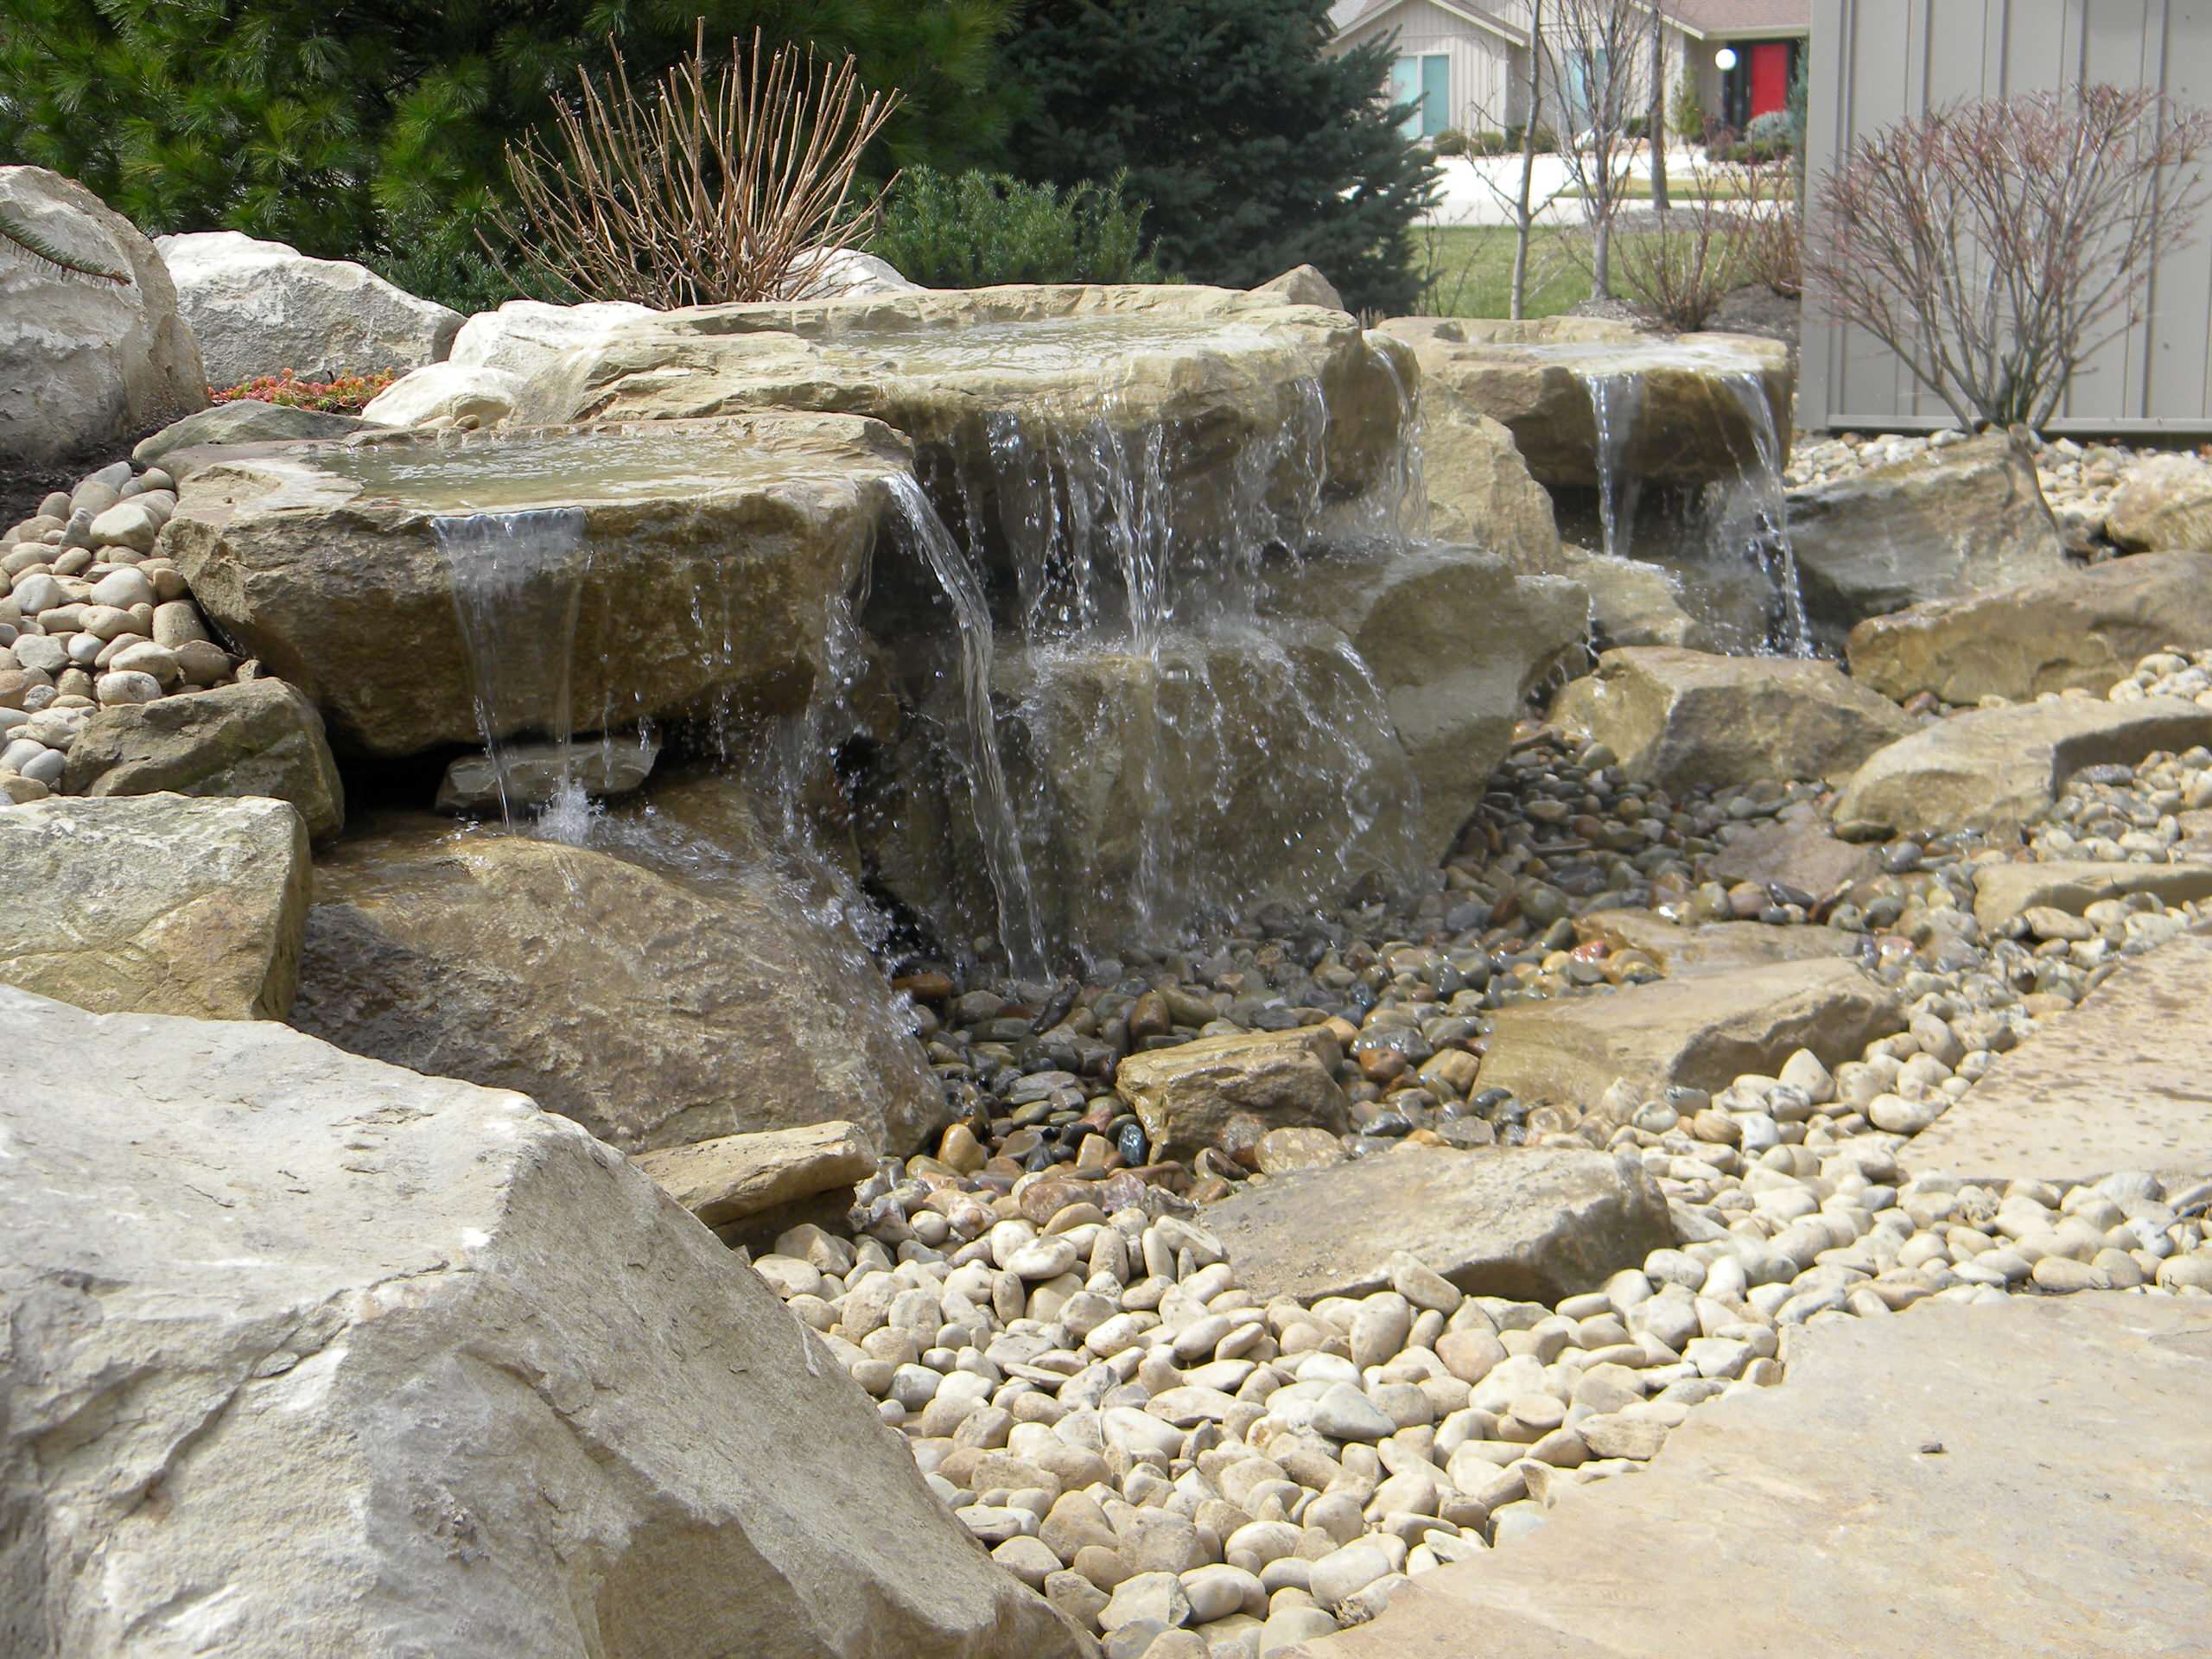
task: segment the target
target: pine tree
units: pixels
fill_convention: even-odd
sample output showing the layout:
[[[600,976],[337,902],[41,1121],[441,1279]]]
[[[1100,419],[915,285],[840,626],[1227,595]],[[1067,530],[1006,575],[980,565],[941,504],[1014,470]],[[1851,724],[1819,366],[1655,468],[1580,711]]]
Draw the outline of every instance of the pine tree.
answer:
[[[1194,280],[1249,287],[1304,262],[1319,266],[1355,308],[1407,311],[1416,295],[1409,228],[1433,192],[1433,174],[1382,95],[1391,55],[1387,41],[1330,57],[1329,0],[1032,0],[1003,51],[1026,98],[1007,145],[1015,170],[1033,181],[1066,186],[1126,171],[1128,194],[1152,204],[1144,226],[1163,269]]]
[[[997,154],[1008,106],[993,71],[1012,0],[5,0],[0,16],[0,162],[34,162],[77,179],[149,232],[230,228],[289,242],[312,254],[385,262],[467,249],[505,179],[503,145],[547,118],[551,98],[572,92],[580,67],[604,71],[609,35],[619,41],[633,79],[650,81],[691,46],[695,17],[705,16],[708,41],[805,41],[833,56],[853,51],[868,85],[899,86],[906,99],[883,140],[879,173],[916,161],[956,166]]]

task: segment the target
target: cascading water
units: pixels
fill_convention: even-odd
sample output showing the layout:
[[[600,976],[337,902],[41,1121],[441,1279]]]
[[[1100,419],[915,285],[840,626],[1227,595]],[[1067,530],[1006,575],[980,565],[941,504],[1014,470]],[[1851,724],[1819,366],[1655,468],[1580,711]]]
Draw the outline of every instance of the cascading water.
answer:
[[[1747,372],[1725,376],[1724,384],[1744,410],[1755,453],[1744,480],[1754,526],[1750,549],[1775,588],[1780,613],[1772,644],[1779,654],[1810,658],[1815,651],[1789,528],[1787,499],[1783,474],[1782,446],[1764,386],[1758,376]]]
[[[1631,542],[1638,481],[1624,466],[1627,448],[1643,404],[1644,381],[1642,372],[1585,371],[1579,375],[1590,399],[1596,435],[1595,454],[1598,500],[1602,533],[1602,551],[1609,556],[1627,557]]]

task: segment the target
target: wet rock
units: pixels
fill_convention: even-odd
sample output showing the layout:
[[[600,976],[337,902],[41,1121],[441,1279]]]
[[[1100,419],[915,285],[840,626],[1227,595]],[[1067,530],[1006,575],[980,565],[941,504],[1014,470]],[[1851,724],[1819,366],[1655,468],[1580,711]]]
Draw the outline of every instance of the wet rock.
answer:
[[[353,416],[272,404],[251,399],[238,399],[206,408],[175,422],[140,442],[132,452],[132,462],[142,468],[159,464],[180,479],[209,459],[201,451],[227,446],[313,439],[340,438],[373,428],[373,423]]]
[[[1551,495],[1535,480],[1506,427],[1469,405],[1447,384],[1424,377],[1419,391],[1422,454],[1422,483],[1426,492],[1429,535],[1443,542],[1471,543],[1500,556],[1513,570],[1530,575],[1560,571],[1562,552]]]
[[[438,810],[458,814],[485,814],[543,805],[554,801],[564,786],[575,786],[595,800],[630,794],[644,785],[659,754],[659,742],[649,734],[633,732],[582,736],[565,744],[546,741],[522,741],[502,745],[497,761],[486,753],[463,755],[448,763],[435,801]]]
[[[1348,1102],[1332,1074],[1340,1053],[1335,1039],[1321,1027],[1304,1027],[1287,1032],[1238,1033],[1213,1037],[1127,1058],[1117,1068],[1116,1090],[1137,1114],[1157,1156],[1185,1160],[1220,1141],[1232,1118],[1249,1114],[1271,1128],[1313,1127],[1341,1134],[1348,1126]]]

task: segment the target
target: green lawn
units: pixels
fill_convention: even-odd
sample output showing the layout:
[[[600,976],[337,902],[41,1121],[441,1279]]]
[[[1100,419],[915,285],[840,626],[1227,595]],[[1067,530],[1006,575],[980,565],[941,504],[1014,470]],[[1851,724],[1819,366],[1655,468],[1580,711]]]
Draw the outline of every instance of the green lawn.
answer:
[[[1713,174],[1704,178],[1669,176],[1670,200],[1684,200],[1696,198],[1747,199],[1753,194],[1750,180],[1741,174]],[[1648,173],[1632,174],[1621,194],[1624,200],[1649,200],[1652,194],[1651,181]],[[1589,193],[1572,187],[1560,193],[1562,199],[1579,199]]]
[[[1425,285],[1424,312],[1436,315],[1503,318],[1508,315],[1516,233],[1510,226],[1459,226],[1414,231],[1415,263]],[[1590,296],[1590,276],[1565,251],[1556,233],[1539,226],[1530,247],[1527,315],[1534,319],[1561,314]]]

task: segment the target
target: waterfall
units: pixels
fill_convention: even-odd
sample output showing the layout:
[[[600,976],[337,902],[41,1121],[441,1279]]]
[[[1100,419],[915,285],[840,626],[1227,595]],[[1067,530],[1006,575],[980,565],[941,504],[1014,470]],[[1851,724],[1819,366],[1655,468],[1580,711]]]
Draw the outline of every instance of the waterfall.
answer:
[[[1626,451],[1643,403],[1644,385],[1641,372],[1606,372],[1586,371],[1579,374],[1590,400],[1596,436],[1595,458],[1603,550],[1607,556],[1627,556],[1631,544],[1637,480],[1629,475],[1625,464]]]
[[[1751,550],[1776,590],[1780,615],[1773,644],[1779,655],[1812,657],[1814,646],[1789,534],[1781,443],[1763,379],[1749,372],[1726,375],[1722,380],[1745,412],[1755,450],[1746,476],[1755,527]]]
[[[966,725],[965,762],[972,805],[999,915],[1001,938],[1017,976],[1041,974],[1046,958],[1042,933],[1007,785],[991,699],[994,648],[991,619],[984,589],[968,554],[950,534],[917,481],[900,475],[891,480],[892,493],[907,530],[952,607],[957,632]]]
[[[582,509],[566,507],[433,517],[432,533],[447,563],[454,603],[471,678],[473,702],[506,823],[514,828],[518,805],[507,744],[511,736],[525,728],[541,729],[560,747],[562,777],[543,827],[557,839],[581,841],[588,811],[570,766],[572,661],[583,575],[588,563]]]

